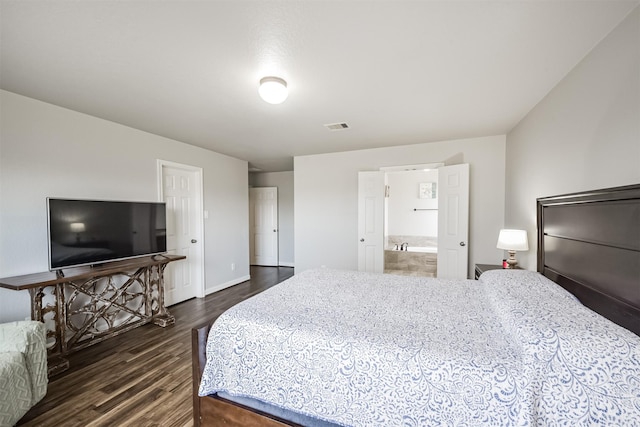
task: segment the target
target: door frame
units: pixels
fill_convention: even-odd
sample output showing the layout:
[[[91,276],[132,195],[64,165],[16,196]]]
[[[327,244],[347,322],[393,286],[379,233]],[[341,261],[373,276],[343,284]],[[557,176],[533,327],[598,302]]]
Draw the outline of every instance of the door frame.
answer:
[[[409,165],[381,166],[378,170],[368,171],[358,171],[358,237],[359,241],[358,246],[358,270],[362,271],[366,270],[366,264],[363,245],[364,239],[364,219],[363,215],[364,209],[364,203],[361,185],[362,173],[379,174],[382,181],[380,191],[382,192],[380,196],[382,200],[376,201],[383,205],[376,207],[381,210],[380,227],[382,227],[382,238],[376,245],[374,252],[374,271],[384,273],[384,249],[386,233],[387,210],[386,206],[387,176],[388,172],[409,172],[419,170],[428,170],[437,169],[445,165],[443,162],[432,162],[430,163],[421,163]]]
[[[429,163],[408,165],[390,166],[384,167],[380,167],[379,170],[385,172],[396,172],[411,171],[431,169],[438,169],[446,164],[442,162],[435,162],[433,163]]]
[[[204,200],[203,170],[199,167],[179,163],[165,160],[157,159],[157,173],[158,201],[164,202],[163,186],[163,167],[169,167],[195,173],[196,177],[195,181],[197,198],[194,208],[196,215],[197,228],[198,230],[196,239],[199,252],[201,255],[197,263],[196,272],[199,279],[199,285],[196,289],[196,297],[201,298],[205,297],[205,285],[204,262],[205,255],[204,250],[204,216],[203,212]]]

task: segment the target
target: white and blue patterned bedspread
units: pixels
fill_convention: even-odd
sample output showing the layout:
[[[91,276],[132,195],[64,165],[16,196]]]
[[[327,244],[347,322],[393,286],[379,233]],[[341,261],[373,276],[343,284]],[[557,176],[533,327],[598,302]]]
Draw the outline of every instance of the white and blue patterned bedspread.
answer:
[[[318,269],[306,271],[229,309],[218,318],[210,332],[207,348],[207,362],[198,393],[202,396],[224,391],[232,395],[252,397],[317,418],[348,426],[454,426],[604,425],[627,426],[640,425],[640,337],[612,323],[582,306],[566,291],[537,273],[524,271],[488,271],[477,281],[454,281]]]

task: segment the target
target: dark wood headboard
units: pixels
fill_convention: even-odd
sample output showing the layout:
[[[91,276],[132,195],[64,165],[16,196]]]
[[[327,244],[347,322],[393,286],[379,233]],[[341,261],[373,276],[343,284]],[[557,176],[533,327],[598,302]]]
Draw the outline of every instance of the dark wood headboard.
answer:
[[[627,186],[537,199],[538,253],[538,271],[571,292],[586,306],[640,336],[640,185]]]

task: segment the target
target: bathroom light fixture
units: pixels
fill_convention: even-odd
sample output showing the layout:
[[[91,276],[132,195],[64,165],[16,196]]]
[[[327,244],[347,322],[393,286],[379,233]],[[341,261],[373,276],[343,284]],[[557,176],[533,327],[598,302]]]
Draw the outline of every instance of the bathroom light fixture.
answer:
[[[511,269],[516,268],[517,262],[515,255],[515,251],[527,251],[529,248],[526,230],[502,229],[500,232],[497,244],[497,248],[507,250],[509,254],[509,258],[507,260],[508,268]]]
[[[270,77],[265,77],[260,80],[259,94],[263,100],[271,104],[280,104],[288,97],[287,82],[283,79],[278,77],[268,76]]]

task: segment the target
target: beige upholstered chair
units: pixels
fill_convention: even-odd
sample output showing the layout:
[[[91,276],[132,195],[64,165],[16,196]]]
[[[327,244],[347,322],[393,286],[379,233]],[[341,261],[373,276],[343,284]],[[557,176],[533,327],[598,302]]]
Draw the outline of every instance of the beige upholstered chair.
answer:
[[[28,410],[45,396],[48,382],[47,367],[46,331],[43,323],[34,321],[20,321],[0,324],[0,427],[12,426],[25,415]]]

